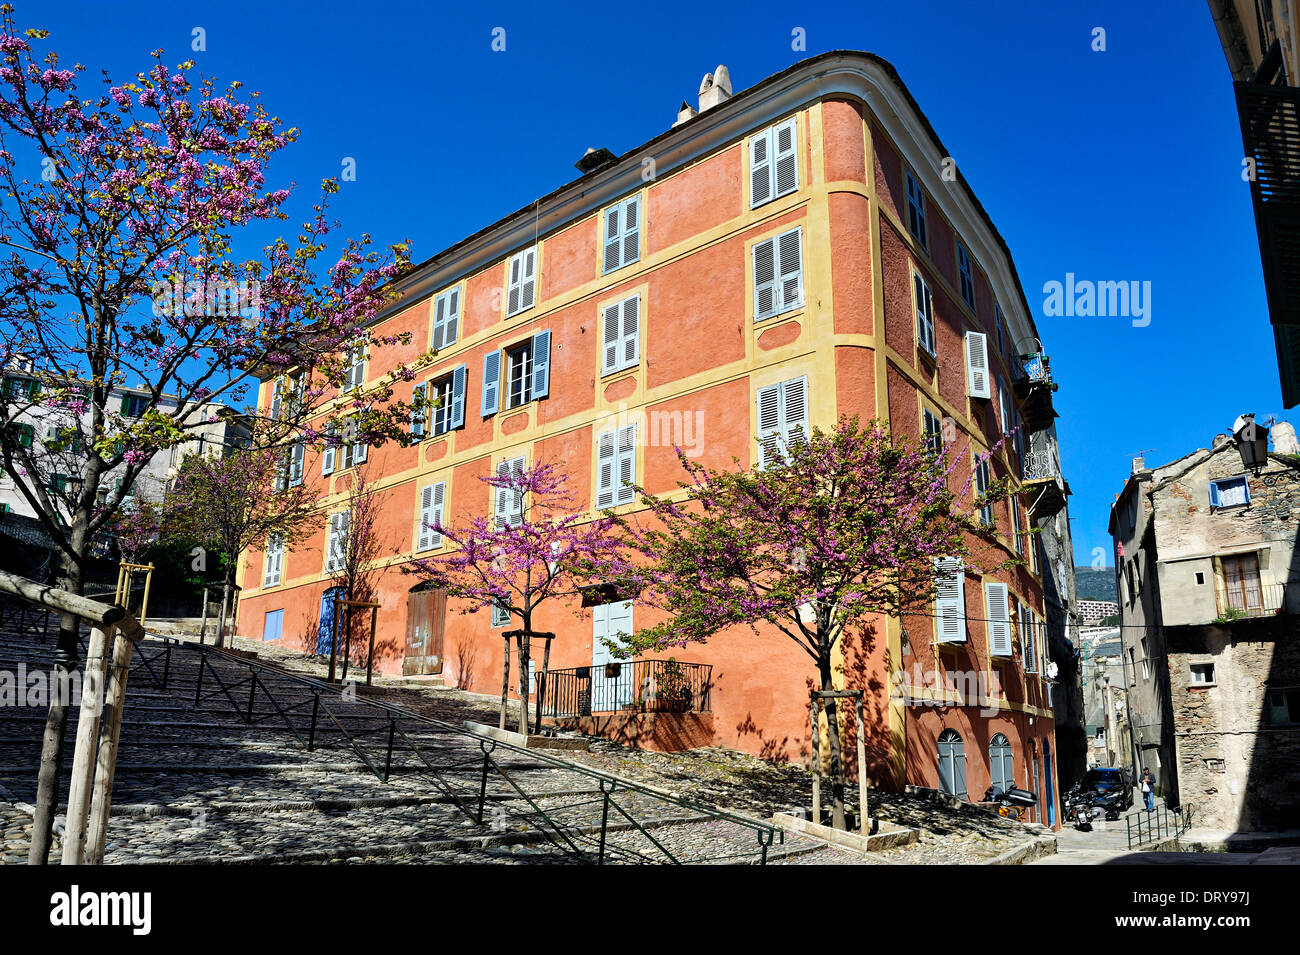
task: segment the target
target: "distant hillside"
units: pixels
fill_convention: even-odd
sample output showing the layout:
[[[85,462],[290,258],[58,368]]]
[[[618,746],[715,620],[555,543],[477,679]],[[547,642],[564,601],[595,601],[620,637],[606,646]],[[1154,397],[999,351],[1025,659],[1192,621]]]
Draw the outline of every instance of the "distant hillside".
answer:
[[[1097,600],[1103,600],[1117,602],[1117,594],[1114,568],[1109,567],[1098,569],[1075,566],[1077,594],[1080,599]]]

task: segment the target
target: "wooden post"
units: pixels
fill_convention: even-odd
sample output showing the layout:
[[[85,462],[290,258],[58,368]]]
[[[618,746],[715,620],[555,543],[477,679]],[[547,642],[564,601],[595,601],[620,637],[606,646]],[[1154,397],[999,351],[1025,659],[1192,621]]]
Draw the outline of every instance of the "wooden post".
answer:
[[[860,805],[860,830],[863,835],[869,835],[870,829],[868,818],[869,803],[866,770],[863,711],[862,695],[859,693],[855,698],[855,705],[857,736],[857,750]]]
[[[145,568],[146,581],[140,611],[137,620],[141,627],[146,627],[146,622],[148,605],[151,587],[152,573],[155,568],[151,561]]]
[[[529,735],[528,700],[527,686],[528,674],[528,663],[530,648],[528,634],[521,631],[518,636],[519,644],[520,686],[519,732],[526,737]]]
[[[549,658],[554,632],[533,634],[545,641],[543,667],[537,671],[537,690],[535,710],[535,726],[541,732],[544,699],[546,686],[546,673],[549,666]]]
[[[820,798],[820,757],[819,752],[820,732],[818,706],[821,700],[814,694],[811,700],[811,727],[812,731],[811,746],[812,791],[812,822],[821,825]]]
[[[504,660],[503,679],[503,684],[499,722],[499,729],[504,730],[506,726],[506,716],[508,705],[508,697],[510,661],[510,638],[504,635],[504,647],[503,656]]]
[[[95,753],[104,694],[103,679],[107,664],[108,646],[115,632],[113,626],[92,629],[83,674],[82,697],[68,797],[66,822],[61,862],[65,865],[78,865],[82,863],[85,835],[95,769]]]
[[[205,644],[206,626],[208,613],[209,595],[209,588],[206,584],[203,588],[203,593],[201,613],[200,644],[201,646]]]
[[[372,684],[373,657],[377,618],[377,606],[371,607],[371,622],[369,638],[369,649],[367,663],[367,673],[366,684],[369,688]]]
[[[100,738],[96,761],[95,776],[84,860],[88,864],[97,865],[103,862],[111,805],[112,791],[125,695],[133,644],[125,635],[118,633],[113,642],[111,664],[99,734]]]

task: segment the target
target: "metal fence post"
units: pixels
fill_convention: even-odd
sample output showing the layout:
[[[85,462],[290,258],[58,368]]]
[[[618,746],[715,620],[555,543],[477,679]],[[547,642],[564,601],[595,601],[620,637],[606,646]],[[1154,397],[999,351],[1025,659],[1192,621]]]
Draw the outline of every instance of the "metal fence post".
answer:
[[[383,777],[383,782],[387,783],[390,775],[394,742],[394,737],[396,721],[391,715],[390,721],[385,766]]]
[[[200,710],[201,693],[202,689],[204,667],[206,663],[207,649],[201,645],[200,650],[196,681],[196,688],[194,704],[194,711]]]
[[[605,788],[606,784],[602,779],[600,786],[603,797],[601,830],[600,834],[599,847],[598,864],[603,866],[606,843],[608,815],[609,810],[610,792]]]
[[[307,748],[309,752],[314,751],[314,739],[317,723],[317,716],[320,703],[320,693],[317,689],[313,698],[311,724],[309,735]]]

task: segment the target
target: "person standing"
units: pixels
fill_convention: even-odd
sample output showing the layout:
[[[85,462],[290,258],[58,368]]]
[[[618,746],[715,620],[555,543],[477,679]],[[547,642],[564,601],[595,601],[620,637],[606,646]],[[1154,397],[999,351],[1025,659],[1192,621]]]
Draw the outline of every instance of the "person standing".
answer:
[[[1140,789],[1143,795],[1144,801],[1148,812],[1153,811],[1155,807],[1154,802],[1154,780],[1149,768],[1144,768],[1140,783]]]

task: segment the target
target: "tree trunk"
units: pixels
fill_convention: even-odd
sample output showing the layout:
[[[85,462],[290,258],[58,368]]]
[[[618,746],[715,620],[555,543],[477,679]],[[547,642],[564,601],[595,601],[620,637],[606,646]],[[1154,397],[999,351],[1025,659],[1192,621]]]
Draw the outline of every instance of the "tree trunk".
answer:
[[[223,588],[221,610],[216,632],[215,645],[218,649],[224,647],[224,638],[231,586],[232,585],[228,577],[223,583]]]
[[[50,705],[43,737],[29,857],[29,864],[44,865],[48,863],[61,771],[66,730],[71,702],[61,690],[68,682],[78,663],[80,620],[71,614],[63,614],[60,619],[58,643],[52,660],[50,686],[51,690]],[[84,583],[83,571],[80,562],[65,554],[63,558],[62,588],[78,595],[82,594]],[[84,554],[86,521],[81,521],[79,527],[74,524],[71,543],[76,554]]]
[[[837,700],[833,698],[825,698],[824,703],[827,720],[827,729],[831,767],[830,771],[833,821],[834,828],[843,830],[847,828],[844,803],[845,779],[841,742],[837,711]],[[828,649],[819,659],[819,670],[822,691],[831,691],[835,689],[832,679],[830,655]]]
[[[499,727],[502,731],[506,728],[508,709],[508,681],[510,665],[510,650],[509,639],[504,639],[503,644],[503,685],[499,718]]]

